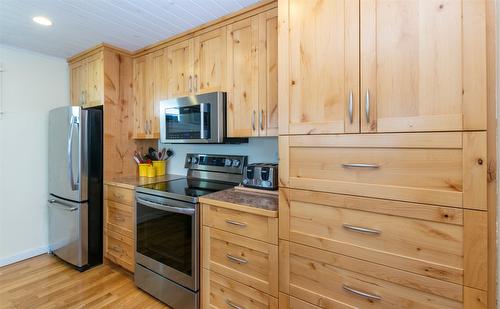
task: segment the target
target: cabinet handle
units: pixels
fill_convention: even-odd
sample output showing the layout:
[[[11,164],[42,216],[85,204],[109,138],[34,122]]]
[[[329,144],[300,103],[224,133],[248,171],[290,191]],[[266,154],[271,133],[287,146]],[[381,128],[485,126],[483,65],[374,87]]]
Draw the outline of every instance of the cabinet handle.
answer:
[[[342,167],[347,168],[367,168],[376,169],[380,168],[380,165],[376,164],[355,163],[344,163],[343,162]]]
[[[381,233],[381,231],[379,230],[361,227],[355,226],[348,224],[343,224],[343,227],[344,229],[360,233],[368,234],[373,235],[380,235]]]
[[[367,123],[370,123],[370,94],[369,89],[367,89],[365,97],[365,111],[366,119]]]
[[[353,121],[353,95],[352,91],[349,92],[348,101],[348,106],[349,120],[352,125]]]
[[[83,106],[84,104],[84,91],[82,90],[81,92],[79,105]]]
[[[245,259],[239,258],[229,254],[226,254],[227,259],[229,259],[231,261],[235,262],[239,264],[246,264],[249,262]]]
[[[346,291],[361,297],[371,300],[379,301],[382,300],[382,297],[374,294],[371,294],[361,291],[358,290],[348,286],[349,285],[343,284],[343,289]]]
[[[255,109],[252,114],[252,130],[255,131],[255,118],[256,114]]]
[[[189,79],[189,93],[193,92],[192,91],[192,77],[190,74]]]
[[[261,130],[264,130],[264,124],[263,122],[264,114],[263,110],[261,110],[259,118],[259,122]]]
[[[152,134],[152,120],[149,120],[149,134]]]
[[[196,73],[194,76],[194,91],[195,93],[198,92],[198,77]]]
[[[248,224],[244,223],[228,219],[226,219],[225,222],[229,224],[238,226],[242,227],[246,227],[247,225]]]
[[[227,298],[226,301],[225,301],[227,305],[235,309],[245,309],[245,307],[240,307],[242,306],[237,305],[229,300]]]

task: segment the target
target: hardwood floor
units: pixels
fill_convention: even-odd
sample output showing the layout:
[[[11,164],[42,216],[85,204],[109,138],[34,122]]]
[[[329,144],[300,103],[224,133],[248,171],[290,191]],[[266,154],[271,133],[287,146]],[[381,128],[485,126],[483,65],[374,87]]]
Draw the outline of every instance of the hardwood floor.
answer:
[[[151,296],[137,288],[134,284],[132,275],[119,267],[109,262],[81,273],[55,257],[46,254],[0,268],[0,308],[105,308],[169,308]]]

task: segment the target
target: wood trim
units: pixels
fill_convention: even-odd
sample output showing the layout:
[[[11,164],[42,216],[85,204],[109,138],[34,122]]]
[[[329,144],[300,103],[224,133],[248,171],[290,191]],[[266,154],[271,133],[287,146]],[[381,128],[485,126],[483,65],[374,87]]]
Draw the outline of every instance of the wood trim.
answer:
[[[107,43],[101,43],[97,45],[67,58],[67,63],[72,63],[77,62],[86,58],[93,55],[93,54],[98,53],[104,50],[109,50],[109,51],[128,56],[131,56],[132,54],[130,51],[117,47]]]
[[[207,197],[200,197],[199,202],[203,204],[207,204],[211,205],[230,209],[244,212],[274,218],[278,217],[278,211],[274,211],[261,208],[254,207],[237,204],[214,199],[211,199]]]
[[[135,51],[132,53],[134,57],[138,57],[142,55],[171,45],[196,36],[239,21],[253,16],[277,7],[277,0],[264,0],[241,10],[206,23],[194,28],[173,36],[154,44],[145,47]]]
[[[485,309],[487,308],[488,300],[487,293],[484,291],[479,290],[467,287],[464,287],[464,308],[469,309],[467,308],[481,309]]]
[[[464,210],[464,286],[471,287],[485,291],[487,289],[488,273],[488,242],[487,219],[487,212],[472,210]]]
[[[483,210],[487,210],[487,160],[486,156],[487,150],[487,141],[486,132],[464,132],[463,135],[463,189],[463,208]]]
[[[289,218],[290,210],[290,204],[289,200],[290,194],[290,190],[285,188],[280,188],[279,191],[279,239],[289,240],[290,234]]]
[[[280,240],[279,243],[279,275],[278,273],[279,279],[279,291],[285,293],[289,294],[290,278],[290,241]]]
[[[278,175],[279,179],[279,187],[289,187],[289,149],[290,143],[289,145],[290,138],[287,136],[279,136],[278,140],[279,160],[279,165],[278,167],[279,171]]]
[[[486,65],[487,61],[486,42],[486,1],[462,1],[462,34],[463,38],[462,42],[463,98],[463,130],[484,130],[487,126],[487,69]]]
[[[290,100],[289,87],[290,80],[289,45],[289,0],[278,0],[278,77],[278,104],[279,108],[278,121],[279,122],[278,129],[280,135],[289,134],[289,104]]]

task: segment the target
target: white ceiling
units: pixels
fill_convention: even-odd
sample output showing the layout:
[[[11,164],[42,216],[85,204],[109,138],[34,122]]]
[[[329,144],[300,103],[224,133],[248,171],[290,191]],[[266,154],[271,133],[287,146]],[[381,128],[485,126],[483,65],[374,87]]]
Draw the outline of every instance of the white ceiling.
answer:
[[[66,58],[79,52],[103,42],[132,51],[154,43],[245,7],[257,2],[259,0],[0,0],[0,43],[30,50],[54,56]],[[52,20],[54,26],[48,27],[43,27],[32,22],[32,18],[39,15],[45,16]]]

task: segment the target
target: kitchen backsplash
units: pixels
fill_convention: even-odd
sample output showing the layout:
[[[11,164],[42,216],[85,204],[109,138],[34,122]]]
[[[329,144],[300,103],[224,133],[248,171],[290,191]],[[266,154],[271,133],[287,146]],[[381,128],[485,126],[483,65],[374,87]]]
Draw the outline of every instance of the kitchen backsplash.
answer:
[[[261,138],[249,138],[249,143],[237,144],[165,144],[159,143],[158,145],[159,149],[164,148],[171,148],[174,152],[175,155],[167,162],[167,173],[172,174],[184,175],[188,172],[184,167],[185,158],[187,153],[227,154],[242,155],[248,155],[249,163],[260,162],[278,162],[278,137]]]

